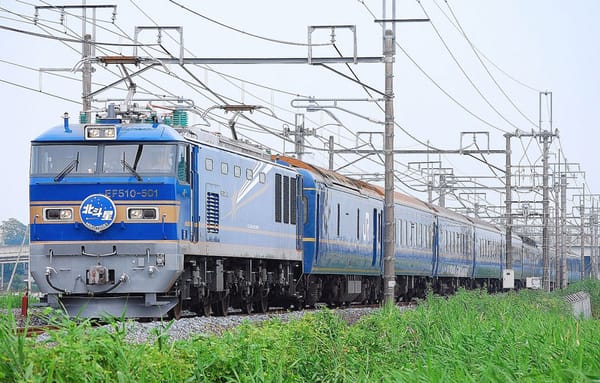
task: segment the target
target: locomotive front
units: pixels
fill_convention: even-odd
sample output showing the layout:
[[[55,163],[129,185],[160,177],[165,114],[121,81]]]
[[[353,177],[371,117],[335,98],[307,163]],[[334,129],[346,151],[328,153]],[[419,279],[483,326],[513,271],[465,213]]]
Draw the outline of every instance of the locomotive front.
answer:
[[[106,315],[133,317],[162,317],[177,306],[178,300],[175,283],[183,269],[183,256],[178,249],[178,240],[191,237],[189,149],[181,136],[171,127],[157,123],[123,124],[115,120],[113,124],[69,125],[66,119],[65,124],[48,131],[32,141],[30,181],[30,257],[31,273],[49,305],[56,308],[64,307],[70,316],[99,317]]]

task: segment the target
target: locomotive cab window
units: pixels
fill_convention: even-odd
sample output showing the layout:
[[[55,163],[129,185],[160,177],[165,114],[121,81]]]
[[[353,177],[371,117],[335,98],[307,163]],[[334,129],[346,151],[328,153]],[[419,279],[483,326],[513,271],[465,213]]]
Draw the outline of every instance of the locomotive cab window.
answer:
[[[31,174],[51,176],[55,177],[64,172],[64,175],[86,174],[95,173],[98,154],[98,145],[58,145],[36,145],[32,146],[31,161]]]
[[[175,164],[177,156],[177,145],[151,144],[113,144],[104,146],[102,168],[102,173],[142,173],[151,174],[155,173],[166,174],[173,174],[175,169]]]

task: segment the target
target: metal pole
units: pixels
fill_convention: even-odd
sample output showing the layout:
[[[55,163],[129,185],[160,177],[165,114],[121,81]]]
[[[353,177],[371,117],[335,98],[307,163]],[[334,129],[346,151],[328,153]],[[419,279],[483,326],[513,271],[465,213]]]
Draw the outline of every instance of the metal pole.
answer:
[[[328,146],[329,152],[329,170],[333,170],[334,164],[334,136],[329,136]]]
[[[439,195],[439,204],[441,207],[445,207],[445,192],[446,180],[445,175],[441,174],[440,176]]]
[[[384,206],[385,229],[384,246],[384,302],[386,305],[394,303],[394,292],[395,282],[394,259],[395,248],[394,241],[394,225],[395,221],[394,214],[394,157],[393,153],[394,141],[394,111],[393,102],[394,98],[393,87],[393,74],[394,54],[395,52],[393,30],[386,29],[384,32],[384,48],[385,78],[385,124],[384,155],[385,175]]]
[[[550,276],[549,243],[549,235],[548,231],[549,217],[549,198],[548,175],[549,172],[548,165],[549,139],[550,133],[546,131],[542,132],[543,146],[543,208],[543,227],[542,231],[543,237],[542,245],[543,253],[543,269],[542,284],[545,291],[549,292],[551,289]]]
[[[591,279],[596,279],[596,250],[597,232],[596,228],[597,222],[596,211],[594,201],[593,199],[592,202],[590,221],[591,242],[590,261],[591,265],[590,276]]]
[[[561,176],[561,261],[562,265],[561,270],[562,271],[561,288],[566,288],[568,284],[568,270],[566,250],[566,204],[566,197],[567,187],[566,174],[562,173]]]
[[[297,113],[295,116],[295,134],[294,132],[295,151],[296,155],[299,160],[303,160],[302,159],[304,152],[304,137],[305,133],[304,124],[304,114]]]
[[[585,277],[585,266],[584,262],[585,258],[585,222],[584,218],[585,208],[585,183],[582,186],[582,195],[580,201],[581,201],[580,208],[580,216],[581,214],[580,224],[580,275],[582,281]]]
[[[556,287],[560,286],[561,280],[560,257],[560,233],[559,227],[560,215],[560,201],[559,194],[561,189],[557,179],[554,186],[555,194],[555,198],[554,231],[554,261],[553,266],[555,270],[555,274],[554,281]]]
[[[506,216],[506,269],[512,269],[513,262],[512,245],[512,205],[511,164],[511,145],[510,141],[512,134],[505,134],[506,142],[505,182],[506,190],[506,200],[505,204]]]
[[[84,39],[82,51],[82,58],[84,61],[83,65],[82,80],[82,109],[85,114],[87,123],[91,123],[91,99],[89,95],[91,94],[92,76],[92,65],[89,59],[91,58],[91,46],[92,36],[89,34],[85,34]]]

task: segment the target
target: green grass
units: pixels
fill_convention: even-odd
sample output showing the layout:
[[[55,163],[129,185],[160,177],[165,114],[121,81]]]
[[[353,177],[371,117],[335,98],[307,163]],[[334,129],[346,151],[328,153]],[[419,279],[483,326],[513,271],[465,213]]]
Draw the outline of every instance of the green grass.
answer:
[[[169,323],[156,333],[155,341],[147,344],[130,344],[125,339],[124,323],[113,322],[109,330],[93,328],[88,321],[77,323],[58,317],[59,330],[53,331],[47,341],[41,342],[15,334],[14,321],[9,316],[0,320],[0,381],[37,382],[399,382],[600,382],[600,322],[596,320],[575,320],[559,293],[527,291],[490,296],[481,291],[460,291],[449,299],[430,295],[414,310],[402,313],[394,307],[381,309],[350,327],[330,310],[306,314],[303,319],[287,323],[276,320],[255,324],[247,323],[219,337],[199,337],[190,340],[171,342],[165,336]],[[600,284],[585,281],[585,288],[594,296],[598,296]]]
[[[23,293],[8,293],[0,294],[0,309],[6,309],[21,308]],[[30,304],[35,302],[39,302],[39,298],[30,295],[28,298]]]
[[[20,308],[21,306],[21,302],[22,296],[18,294],[14,294],[10,293],[12,294],[4,294],[0,295],[0,308],[5,309],[16,308]]]

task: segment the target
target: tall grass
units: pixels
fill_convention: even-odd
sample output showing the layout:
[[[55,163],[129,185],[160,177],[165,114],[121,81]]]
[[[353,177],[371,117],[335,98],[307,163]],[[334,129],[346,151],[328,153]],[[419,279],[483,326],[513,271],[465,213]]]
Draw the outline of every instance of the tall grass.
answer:
[[[0,308],[4,309],[19,308],[21,307],[21,302],[22,296],[18,294],[14,294],[10,293],[8,294],[1,294],[0,297]]]
[[[94,329],[89,322],[76,323],[59,318],[60,330],[51,333],[46,341],[36,341],[16,334],[10,318],[0,320],[0,381],[57,382],[374,382],[579,382],[600,381],[600,322],[596,320],[576,320],[559,295],[528,291],[490,296],[481,291],[460,291],[449,299],[429,295],[417,309],[402,313],[394,307],[386,307],[350,326],[329,310],[306,314],[303,319],[287,323],[274,320],[257,325],[247,323],[219,337],[198,337],[191,340],[171,342],[166,339],[167,324],[155,334],[154,341],[146,344],[131,344],[126,339],[125,324],[114,321],[109,328]]]

